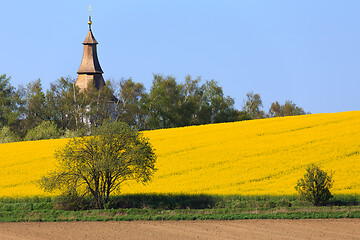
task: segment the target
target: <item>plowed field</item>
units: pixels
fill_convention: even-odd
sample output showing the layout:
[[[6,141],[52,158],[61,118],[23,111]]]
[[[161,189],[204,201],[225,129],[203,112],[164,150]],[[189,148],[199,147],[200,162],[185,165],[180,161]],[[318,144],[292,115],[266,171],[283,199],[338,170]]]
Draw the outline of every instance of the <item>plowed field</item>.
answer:
[[[251,220],[229,221],[146,221],[120,222],[81,222],[39,223],[0,223],[0,239],[19,240],[27,239],[28,240],[75,239],[79,240],[118,239],[155,239],[159,240],[166,239],[228,239],[360,239],[360,219],[328,219],[326,220]]]

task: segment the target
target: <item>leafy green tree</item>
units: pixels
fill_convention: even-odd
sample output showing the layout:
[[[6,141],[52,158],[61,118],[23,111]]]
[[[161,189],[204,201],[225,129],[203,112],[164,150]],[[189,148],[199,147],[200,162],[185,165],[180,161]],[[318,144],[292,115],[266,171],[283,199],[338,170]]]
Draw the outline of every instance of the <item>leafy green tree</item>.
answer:
[[[265,114],[264,113],[261,109],[263,106],[260,94],[255,94],[251,91],[246,94],[246,100],[243,107],[243,111],[247,112],[251,117],[251,118],[256,119],[263,118]]]
[[[37,79],[37,80],[28,84],[26,90],[26,104],[25,108],[26,120],[26,130],[29,130],[39,125],[42,121],[46,119],[45,110],[45,95],[43,92],[41,83],[40,79]]]
[[[204,89],[200,107],[200,112],[202,117],[202,123],[215,123],[235,121],[237,116],[237,113],[234,108],[234,99],[228,96],[225,97],[222,88],[215,80],[206,81],[202,88]]]
[[[0,75],[0,127],[7,126],[13,128],[18,125],[19,125],[19,121],[22,114],[24,101],[22,99],[22,89],[16,90],[10,83],[11,78],[6,76],[6,74],[2,74],[4,75]]]
[[[326,204],[332,196],[330,190],[333,185],[332,177],[334,173],[326,173],[325,171],[321,170],[319,166],[314,164],[310,164],[306,169],[306,172],[304,176],[297,181],[297,185],[295,187],[296,190],[309,201],[315,205],[313,206],[318,206]]]
[[[57,125],[49,121],[43,121],[37,126],[32,129],[30,129],[24,139],[25,141],[29,141],[47,139],[56,139],[61,137],[62,133],[57,127]]]
[[[82,132],[85,127],[83,120],[86,113],[86,107],[88,103],[85,97],[84,93],[80,92],[79,88],[75,86],[75,79],[69,78],[70,77],[64,78],[62,77],[55,82],[50,84],[50,88],[46,94],[46,111],[47,119],[57,124],[59,128],[78,131]]]
[[[149,98],[149,124],[150,128],[162,128],[188,126],[191,125],[223,122],[236,121],[238,118],[238,112],[234,107],[234,99],[228,96],[224,96],[223,90],[216,81],[212,80],[200,85],[201,78],[191,79],[191,76],[186,76],[184,84],[177,84],[175,78],[169,75],[165,78],[161,75],[154,75],[154,79]]]
[[[203,94],[202,86],[199,86],[201,80],[200,76],[193,80],[190,75],[185,77],[185,83],[179,85],[181,92],[179,112],[180,114],[180,122],[179,126],[187,126],[199,124],[199,117],[198,113],[199,111],[201,98]]]
[[[45,109],[47,120],[51,121],[55,123],[61,128],[69,128],[70,126],[68,119],[71,112],[69,109],[73,108],[74,103],[73,98],[73,86],[74,82],[69,78],[63,78],[58,79],[55,83],[50,83],[50,89],[47,90],[45,98],[46,99],[45,104],[46,109]]]
[[[4,75],[0,75],[0,126],[7,126],[9,121],[11,121],[11,117],[13,108],[12,97],[14,89],[10,84],[10,77],[6,77],[5,73]]]
[[[292,116],[297,115],[302,115],[306,114],[303,108],[296,106],[296,104],[291,101],[288,100],[287,102],[286,100],[284,105],[280,105],[278,101],[275,101],[277,102],[271,104],[271,106],[269,110],[269,116],[272,117]]]
[[[120,121],[128,123],[131,126],[136,127],[141,130],[146,129],[146,125],[148,117],[148,110],[146,104],[148,98],[148,94],[146,92],[145,88],[142,83],[138,83],[134,82],[130,77],[129,79],[120,81],[120,88],[118,93],[116,94],[117,98],[115,101],[115,107],[116,121]]]
[[[109,200],[110,193],[119,192],[121,184],[128,180],[135,180],[139,182],[146,183],[150,181],[155,169],[156,156],[152,147],[147,139],[124,123],[112,122],[113,123],[106,122],[94,132],[94,136],[71,139],[65,147],[57,151],[55,156],[58,162],[58,168],[53,172],[41,178],[38,183],[46,191],[52,191],[58,189],[65,193],[70,193],[81,196],[90,195],[96,208],[104,208]]]
[[[291,101],[286,101],[283,107],[283,115],[286,116],[302,115],[306,114],[303,108],[296,106],[296,104]]]
[[[276,102],[271,104],[271,106],[269,110],[269,117],[278,117],[283,116],[282,107],[277,100]]]
[[[163,128],[167,128],[180,126],[181,120],[180,107],[182,95],[181,88],[176,82],[175,78],[172,76],[162,77],[164,76],[158,74],[154,74],[154,78],[152,86],[150,91],[148,104],[149,110],[149,119],[148,124],[151,129]]]
[[[114,91],[111,85],[110,81],[107,81],[105,87],[104,85],[101,89],[97,89],[94,84],[87,87],[83,92],[85,99],[84,117],[82,120],[85,124],[93,126],[99,126],[103,124],[106,120],[110,119],[115,118],[115,106],[114,104],[116,100],[114,96]]]

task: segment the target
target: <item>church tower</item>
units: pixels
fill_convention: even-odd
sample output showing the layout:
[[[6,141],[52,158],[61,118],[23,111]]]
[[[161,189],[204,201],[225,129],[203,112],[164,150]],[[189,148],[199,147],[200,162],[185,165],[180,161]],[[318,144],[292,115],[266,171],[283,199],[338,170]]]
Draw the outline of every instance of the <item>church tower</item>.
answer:
[[[89,30],[86,37],[84,43],[83,41],[84,49],[82,61],[80,67],[78,71],[78,77],[75,85],[79,87],[81,91],[87,88],[89,84],[93,84],[97,89],[101,89],[106,84],[102,76],[103,72],[100,65],[97,54],[97,46],[98,42],[94,38],[91,28],[92,23],[91,19],[91,15],[89,13],[89,20],[88,22],[89,26]],[[89,11],[91,10],[89,7]]]

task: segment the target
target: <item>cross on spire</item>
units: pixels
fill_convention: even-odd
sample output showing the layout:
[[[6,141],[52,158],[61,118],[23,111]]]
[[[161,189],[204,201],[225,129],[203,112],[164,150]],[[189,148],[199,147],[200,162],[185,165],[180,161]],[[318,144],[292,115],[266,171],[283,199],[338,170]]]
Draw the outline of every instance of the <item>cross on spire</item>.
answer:
[[[91,12],[92,8],[91,10],[91,5],[89,5],[89,10],[88,8],[89,12],[89,21],[88,22],[89,26],[89,30],[91,30],[91,23],[92,25],[91,16]]]

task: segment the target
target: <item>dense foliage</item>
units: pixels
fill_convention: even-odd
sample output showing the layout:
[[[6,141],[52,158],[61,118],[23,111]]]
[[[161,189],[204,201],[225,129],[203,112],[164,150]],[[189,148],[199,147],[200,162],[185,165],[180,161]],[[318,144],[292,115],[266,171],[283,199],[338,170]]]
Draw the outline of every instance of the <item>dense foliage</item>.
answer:
[[[15,142],[20,140],[20,137],[18,135],[11,131],[9,127],[5,126],[0,129],[0,143],[8,143]]]
[[[21,127],[20,126],[20,120],[24,112],[24,102],[25,104],[24,95],[24,90],[21,86],[17,91],[10,83],[10,77],[8,77],[4,74],[0,76],[0,126],[1,128],[5,126],[11,128],[12,131],[16,130],[20,131]]]
[[[24,139],[26,141],[38,140],[47,139],[54,139],[59,138],[62,134],[55,124],[49,121],[43,121],[37,126],[31,129],[27,132],[27,134]]]
[[[74,138],[67,143],[64,148],[57,151],[55,156],[58,162],[57,169],[43,177],[38,182],[43,189],[50,192],[58,189],[67,195],[74,196],[82,196],[91,195],[95,208],[104,208],[105,204],[109,201],[110,194],[119,190],[122,183],[128,180],[135,180],[138,182],[146,183],[150,180],[155,170],[154,164],[156,160],[156,156],[153,149],[147,140],[138,133],[130,128],[126,124],[115,122],[111,123],[105,122],[102,126],[96,129],[95,135],[90,137]]]
[[[324,205],[328,202],[332,195],[330,191],[333,185],[332,177],[332,173],[329,174],[322,170],[319,166],[314,164],[310,164],[306,169],[306,172],[304,176],[298,180],[295,189],[303,196],[309,201],[313,203],[315,206]]]
[[[248,93],[242,111],[234,108],[235,101],[233,97],[225,96],[221,86],[214,80],[202,82],[200,77],[193,79],[190,75],[186,77],[184,83],[178,83],[174,77],[155,74],[152,85],[148,93],[142,83],[136,83],[130,78],[116,83],[107,81],[106,86],[99,90],[92,86],[82,92],[75,85],[75,80],[70,78],[61,78],[50,84],[50,88],[44,92],[40,79],[27,84],[25,88],[19,85],[18,90],[10,84],[10,78],[5,75],[0,75],[0,128],[7,127],[15,137],[0,140],[0,142],[17,141],[21,139],[40,139],[45,137],[31,137],[36,132],[48,132],[48,126],[42,122],[51,122],[56,127],[55,131],[63,135],[68,133],[72,136],[82,136],[91,134],[91,128],[101,125],[105,120],[121,121],[139,130],[146,130],[226,122],[230,122],[260,118],[304,114],[306,113],[291,102],[287,102],[281,112],[277,112],[276,108],[269,109],[269,114],[264,113],[260,94]],[[55,134],[50,134],[48,138],[53,138]]]

